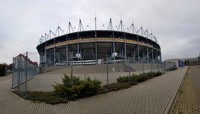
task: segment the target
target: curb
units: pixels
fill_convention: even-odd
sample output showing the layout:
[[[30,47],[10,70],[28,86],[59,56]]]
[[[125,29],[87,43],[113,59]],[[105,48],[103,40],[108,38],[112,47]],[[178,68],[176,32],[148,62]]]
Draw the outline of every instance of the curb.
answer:
[[[179,89],[182,87],[184,78],[188,70],[188,65],[187,68],[181,81],[175,91],[171,99],[167,105],[167,106],[164,111],[164,114],[170,114],[171,111],[175,102],[177,97],[179,93]]]
[[[10,89],[10,91],[9,92],[16,97],[21,100],[26,100],[24,99],[23,98],[19,96],[12,92],[16,91],[14,89]]]

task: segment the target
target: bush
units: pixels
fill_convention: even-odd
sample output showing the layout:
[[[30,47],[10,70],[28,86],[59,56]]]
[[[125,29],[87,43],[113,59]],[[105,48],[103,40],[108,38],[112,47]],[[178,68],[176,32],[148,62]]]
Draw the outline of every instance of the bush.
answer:
[[[117,90],[129,88],[129,87],[138,83],[138,82],[142,82],[152,77],[153,77],[163,74],[159,72],[148,72],[150,73],[145,73],[138,75],[134,75],[134,74],[129,77],[130,76],[121,76],[116,80],[119,82],[106,85],[104,85],[101,89],[101,81],[97,80],[96,79],[92,80],[88,77],[83,78],[85,79],[80,79],[80,78],[75,76],[71,77],[70,77],[66,75],[62,78],[62,83],[53,85],[54,91],[55,92],[28,92],[27,95],[26,99],[31,100],[35,102],[45,102],[49,104],[52,104],[65,103],[69,100],[77,100],[75,99],[91,96],[100,93],[105,93],[111,91],[115,91]],[[130,83],[129,81],[130,78]]]
[[[6,64],[0,64],[0,76],[5,76],[6,74]]]
[[[159,76],[163,74],[161,72],[157,72],[156,71],[155,76]]]
[[[120,83],[129,82],[129,78],[130,78],[130,82],[133,83],[142,82],[148,79],[152,79],[154,77],[162,75],[162,73],[160,72],[150,72],[146,73],[143,73],[139,75],[134,75],[133,73],[133,75],[129,77],[130,76],[121,76],[117,78],[117,82],[122,82]]]
[[[136,79],[137,82],[142,82],[148,79],[147,75],[140,75],[142,76],[137,76]]]
[[[118,82],[129,82],[129,76],[119,76],[117,79]]]
[[[65,98],[72,100],[75,100],[79,98],[91,96],[97,94],[101,87],[101,81],[97,80],[96,79],[92,80],[88,77],[86,79],[86,76],[83,80],[78,77],[72,76],[74,77],[70,77],[66,75],[65,74],[64,78],[62,78],[63,83],[61,84],[59,84],[53,85],[54,89],[54,92],[58,95]]]
[[[95,79],[96,80],[92,80],[88,77],[81,86],[82,88],[80,93],[81,97],[85,97],[97,94],[101,87],[101,82]]]
[[[51,92],[44,92],[40,91],[42,92],[27,92],[27,96],[26,99],[29,100],[30,100],[34,102],[46,102],[47,104],[51,104],[66,103],[68,100],[66,98],[62,98],[56,95],[55,93]]]
[[[131,85],[132,84],[126,83],[110,83],[112,84],[104,85],[103,88],[104,90],[109,91],[116,91],[117,90],[129,88]]]

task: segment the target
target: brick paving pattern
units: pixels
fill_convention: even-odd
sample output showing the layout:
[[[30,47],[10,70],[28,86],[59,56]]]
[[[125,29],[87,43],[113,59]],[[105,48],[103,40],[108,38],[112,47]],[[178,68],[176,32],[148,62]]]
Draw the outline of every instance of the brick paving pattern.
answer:
[[[200,72],[200,69],[196,68],[192,66],[193,67],[190,67],[184,78],[184,81],[182,86],[179,92],[179,95],[177,99],[173,110],[172,109],[172,114],[200,114],[200,92],[195,84],[192,79],[191,75],[198,75],[199,78],[200,74],[199,76]],[[198,74],[193,74],[193,73],[197,73]]]
[[[62,72],[62,69],[61,71],[55,71],[47,73],[37,75],[32,79],[28,82],[28,90],[31,91],[53,91],[52,83],[53,84],[58,83],[62,83],[62,78],[66,73],[69,77],[71,73],[67,72],[62,73]],[[104,85],[107,83],[107,73],[86,73],[84,74],[74,73],[73,72],[74,76],[78,76],[83,79],[85,76],[89,76],[92,79],[97,79],[101,81],[103,86]],[[109,83],[113,83],[117,82],[117,78],[120,76],[128,76],[129,74],[129,72],[109,72],[108,77]],[[139,71],[135,72],[130,72],[130,75],[134,73],[135,74],[141,74],[142,72],[143,71]],[[143,72],[151,72],[147,70]]]
[[[67,114],[65,113],[74,114],[162,114],[167,106],[178,85],[182,80],[185,73],[187,67],[174,71],[168,72],[161,76],[144,82],[127,89],[122,90],[114,92],[110,92],[105,94],[102,94],[87,98],[80,99],[75,101],[71,101],[65,104],[51,105],[43,103],[34,103],[30,101],[24,100],[15,95],[9,90],[11,83],[11,77],[4,80],[0,80],[0,114]]]

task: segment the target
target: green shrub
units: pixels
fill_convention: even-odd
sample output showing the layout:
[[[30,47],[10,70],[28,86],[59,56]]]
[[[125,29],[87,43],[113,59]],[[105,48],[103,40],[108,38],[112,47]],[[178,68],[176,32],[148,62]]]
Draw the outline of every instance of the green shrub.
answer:
[[[64,77],[62,79],[63,85],[66,87],[72,87],[72,85],[80,85],[80,84],[82,80],[78,77],[75,76],[71,77],[70,77],[66,75],[64,75]]]
[[[157,72],[156,71],[155,76],[159,76],[163,74],[161,72]]]
[[[137,81],[136,80],[136,76],[138,76],[133,74],[130,76],[121,76],[117,78],[117,82],[125,83],[123,82],[129,82],[130,79],[130,83],[136,83]]]
[[[108,91],[116,91],[117,90],[129,88],[131,85],[132,84],[126,83],[110,83],[112,84],[105,85],[103,86],[104,92],[105,90]]]
[[[0,64],[0,76],[5,76],[6,74],[6,64]]]
[[[92,80],[88,77],[86,79],[86,76],[83,80],[78,77],[72,76],[74,77],[70,77],[66,75],[65,75],[63,79],[62,77],[62,82],[64,83],[60,84],[53,85],[54,89],[54,92],[58,95],[65,98],[72,100],[75,100],[79,98],[91,96],[97,94],[101,87],[101,81],[97,80],[96,79]]]
[[[121,76],[118,78],[117,79],[118,82],[109,84],[102,87],[101,86],[101,81],[97,80],[96,79],[92,80],[88,77],[83,78],[85,79],[80,79],[80,78],[75,76],[71,77],[70,77],[66,75],[62,78],[62,83],[53,85],[54,91],[55,92],[28,92],[27,95],[26,99],[31,100],[35,102],[45,102],[49,104],[52,104],[65,103],[69,100],[77,100],[75,99],[91,96],[100,93],[105,93],[111,91],[115,91],[117,90],[129,88],[129,87],[138,83],[138,82],[142,82],[152,77],[158,76],[162,74],[163,73],[157,72],[151,72],[147,73],[143,73],[139,75],[134,75],[134,74],[129,77],[130,76]],[[130,78],[130,83],[129,81]]]
[[[54,88],[54,92],[58,95],[62,97],[69,98],[65,96],[67,96],[71,93],[70,92],[69,88],[62,84],[55,84],[57,85],[53,86]]]
[[[118,82],[129,82],[129,76],[119,76],[117,79]]]
[[[148,77],[144,75],[140,75],[142,76],[137,76],[136,78],[137,82],[142,82],[148,79]]]
[[[142,82],[148,79],[152,79],[154,77],[162,75],[162,73],[160,72],[150,72],[146,73],[143,73],[139,75],[134,75],[133,73],[133,75],[129,77],[130,76],[121,76],[117,78],[117,82],[122,82],[120,83],[129,82],[129,78],[130,79],[130,83],[133,83]]]
[[[51,92],[44,92],[40,91],[42,92],[27,92],[27,96],[26,99],[29,100],[33,101],[34,102],[46,102],[48,104],[52,104],[65,103],[69,100],[65,98],[62,98],[56,95],[55,93]]]
[[[88,77],[87,79],[83,81],[85,83],[82,83],[80,95],[82,95],[79,97],[85,97],[97,94],[101,87],[101,82],[97,80],[96,79],[92,80]]]
[[[124,77],[120,76],[118,79],[117,77],[117,81],[121,83],[130,82],[134,82],[134,83],[138,82],[142,82],[143,78],[147,76],[146,75],[146,74],[143,73],[143,74],[138,75],[134,75],[133,73],[133,75],[129,77],[130,76],[122,76]],[[146,79],[147,78],[145,78],[145,79]],[[129,80],[130,80],[130,81],[129,82]]]
[[[143,73],[140,75],[145,76],[149,79],[150,79],[154,78],[156,73],[154,72],[150,72],[146,73]]]

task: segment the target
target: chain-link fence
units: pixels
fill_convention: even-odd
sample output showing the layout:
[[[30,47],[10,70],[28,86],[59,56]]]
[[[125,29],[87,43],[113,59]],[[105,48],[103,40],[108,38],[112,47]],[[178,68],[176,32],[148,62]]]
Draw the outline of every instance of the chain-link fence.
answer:
[[[13,65],[12,82],[12,88],[16,90],[17,93],[24,97],[26,96],[27,88],[27,81],[32,78],[32,77],[38,73],[38,66],[37,62],[32,62],[28,57],[28,52],[27,52],[23,54],[20,54],[17,56],[13,58]]]
[[[115,83],[117,82],[117,78],[121,76],[130,76],[134,74],[140,74],[150,72],[164,72],[171,69],[176,66],[176,64],[172,62],[166,62],[152,61],[148,62],[142,61],[132,61],[129,59],[125,60],[116,60],[113,62],[108,60],[104,62],[101,62],[101,64],[86,65],[84,64],[77,64],[76,62],[72,62],[70,66],[63,66],[43,67],[40,68],[41,72],[41,74],[37,75],[34,79],[29,81],[29,85],[28,87],[29,91],[52,91],[54,90],[52,86],[56,83],[62,83],[62,79],[64,75],[65,74],[69,76],[77,76],[83,79],[87,77],[89,77],[92,79],[97,79],[102,82],[102,85],[111,84],[111,83]]]

